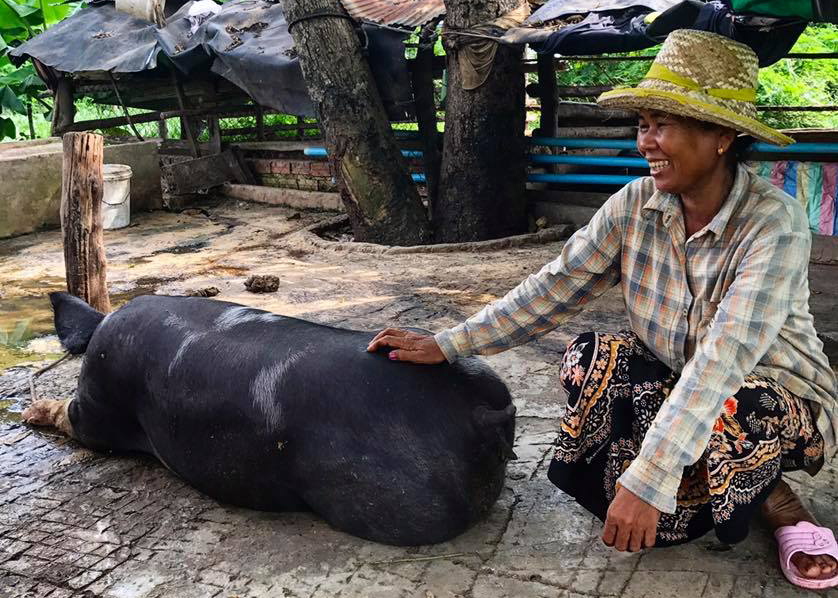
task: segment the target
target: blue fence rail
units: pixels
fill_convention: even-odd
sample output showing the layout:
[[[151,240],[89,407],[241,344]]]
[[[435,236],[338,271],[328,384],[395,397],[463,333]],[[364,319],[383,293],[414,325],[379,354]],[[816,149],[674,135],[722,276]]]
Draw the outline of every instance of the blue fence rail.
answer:
[[[645,159],[637,157],[528,154],[529,163],[535,165],[547,165],[556,164],[648,169],[648,163]],[[580,185],[623,185],[644,175],[635,174],[539,173],[530,173],[527,177],[528,182],[550,183]],[[568,149],[609,149],[632,150],[637,149],[635,140],[625,139],[568,138],[530,137],[528,143],[534,146],[560,147]],[[781,154],[838,154],[838,143],[794,143],[784,147],[775,146],[767,143],[757,142],[751,146],[754,151]],[[311,147],[304,150],[305,156],[320,157],[327,157],[327,150],[322,147]],[[402,150],[402,156],[412,159],[421,159],[424,152],[415,150]],[[420,183],[426,182],[425,174],[415,173],[411,175],[414,182]]]

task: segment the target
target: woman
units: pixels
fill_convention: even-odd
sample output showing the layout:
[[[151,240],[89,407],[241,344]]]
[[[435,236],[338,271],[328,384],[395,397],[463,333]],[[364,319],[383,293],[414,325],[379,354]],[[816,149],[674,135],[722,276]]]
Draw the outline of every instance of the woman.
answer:
[[[819,527],[784,481],[781,472],[802,469],[814,475],[834,452],[838,422],[835,377],[821,348],[808,307],[808,261],[811,240],[805,213],[797,202],[739,164],[740,133],[781,145],[793,140],[754,119],[758,61],[749,47],[712,33],[682,30],[670,34],[645,79],[635,88],[608,91],[598,99],[602,106],[638,110],[637,150],[649,161],[651,176],[632,182],[609,199],[588,224],[567,242],[560,257],[496,302],[458,326],[431,337],[396,329],[382,330],[370,344],[369,351],[392,346],[391,360],[434,364],[473,354],[492,354],[526,342],[556,327],[562,313],[620,283],[632,330],[615,334],[587,333],[574,340],[564,355],[560,378],[569,396],[548,478],[605,522],[603,542],[622,551],[687,542],[713,529],[721,540],[732,543],[745,539],[751,517],[759,511],[776,532],[784,574],[794,583],[809,588],[838,587],[838,548],[831,530]]]

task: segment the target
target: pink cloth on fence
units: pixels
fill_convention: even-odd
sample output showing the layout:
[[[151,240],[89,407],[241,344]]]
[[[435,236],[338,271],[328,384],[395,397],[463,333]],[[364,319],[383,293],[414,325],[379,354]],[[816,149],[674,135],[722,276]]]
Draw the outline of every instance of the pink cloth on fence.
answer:
[[[826,235],[834,235],[836,201],[836,185],[838,182],[838,163],[825,163],[823,166],[823,179],[820,217],[819,226],[819,233]]]
[[[781,189],[783,189],[785,176],[788,166],[788,161],[779,161],[774,164],[771,171],[770,180],[772,184]]]

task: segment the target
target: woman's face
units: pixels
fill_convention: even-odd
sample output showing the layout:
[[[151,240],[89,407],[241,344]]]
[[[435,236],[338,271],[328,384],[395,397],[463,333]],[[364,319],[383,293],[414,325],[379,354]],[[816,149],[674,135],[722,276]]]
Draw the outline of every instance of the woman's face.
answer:
[[[656,111],[643,110],[639,112],[637,139],[637,147],[640,154],[650,163],[650,172],[658,190],[678,194],[688,194],[692,191],[702,189],[718,170],[725,167],[727,156],[718,154],[720,146],[727,151],[733,141],[735,135],[730,129],[704,127],[695,120]]]

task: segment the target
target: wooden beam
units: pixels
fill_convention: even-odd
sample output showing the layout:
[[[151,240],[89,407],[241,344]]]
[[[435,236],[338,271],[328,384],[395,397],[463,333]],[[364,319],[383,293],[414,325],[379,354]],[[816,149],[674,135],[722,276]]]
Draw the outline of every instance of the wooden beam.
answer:
[[[185,115],[181,117],[181,136],[189,142],[192,152],[193,157],[197,158],[200,157],[200,150],[193,130],[191,121],[189,117]],[[180,110],[185,114],[187,110],[187,101],[184,93],[183,86],[175,70],[171,70],[172,77]]]
[[[615,88],[611,85],[581,85],[579,86],[557,86],[557,95],[560,97],[596,97]]]
[[[627,110],[613,110],[602,108],[595,104],[588,103],[568,102],[559,102],[557,105],[557,117],[565,124],[570,124],[570,121],[586,121],[602,122],[606,121],[615,124],[632,124],[636,123],[637,118],[634,112]]]
[[[54,97],[51,133],[54,136],[58,136],[67,131],[73,123],[75,117],[74,94],[73,82],[71,78],[65,75],[59,77]]]
[[[438,137],[433,75],[433,61],[434,57],[433,42],[419,43],[416,59],[412,61],[411,68],[412,83],[416,116],[420,135],[422,139],[423,157],[425,170],[428,208],[429,218],[433,221],[434,208],[438,195],[441,154],[438,143]]]
[[[554,61],[552,55],[542,54],[538,56],[538,88],[541,112],[540,125],[540,135],[554,137],[557,126],[557,110],[558,104],[557,91],[558,87],[556,81]]]
[[[256,120],[256,132],[258,141],[265,141],[264,118],[264,113],[262,107],[257,105]]]
[[[280,205],[300,209],[318,209],[340,211],[345,211],[339,193],[320,192],[262,186],[225,183],[220,190],[225,196],[246,201],[276,205]]]
[[[96,119],[75,122],[66,127],[65,132],[76,132],[85,131],[123,126],[129,124],[128,119],[124,116],[110,118]],[[131,115],[131,122],[136,123],[154,122],[160,120],[160,113],[156,112],[150,112],[136,115]]]
[[[101,207],[103,192],[103,137],[97,134],[72,132],[63,136],[62,190],[60,212],[67,284],[70,293],[84,300],[95,309],[103,313],[109,313],[111,308],[106,283],[106,265],[101,218]]]
[[[217,186],[230,181],[246,184],[251,184],[256,182],[246,166],[233,151],[228,149],[221,153],[182,162],[161,166],[161,174],[170,181],[172,193],[178,195],[194,193],[200,190]]]

